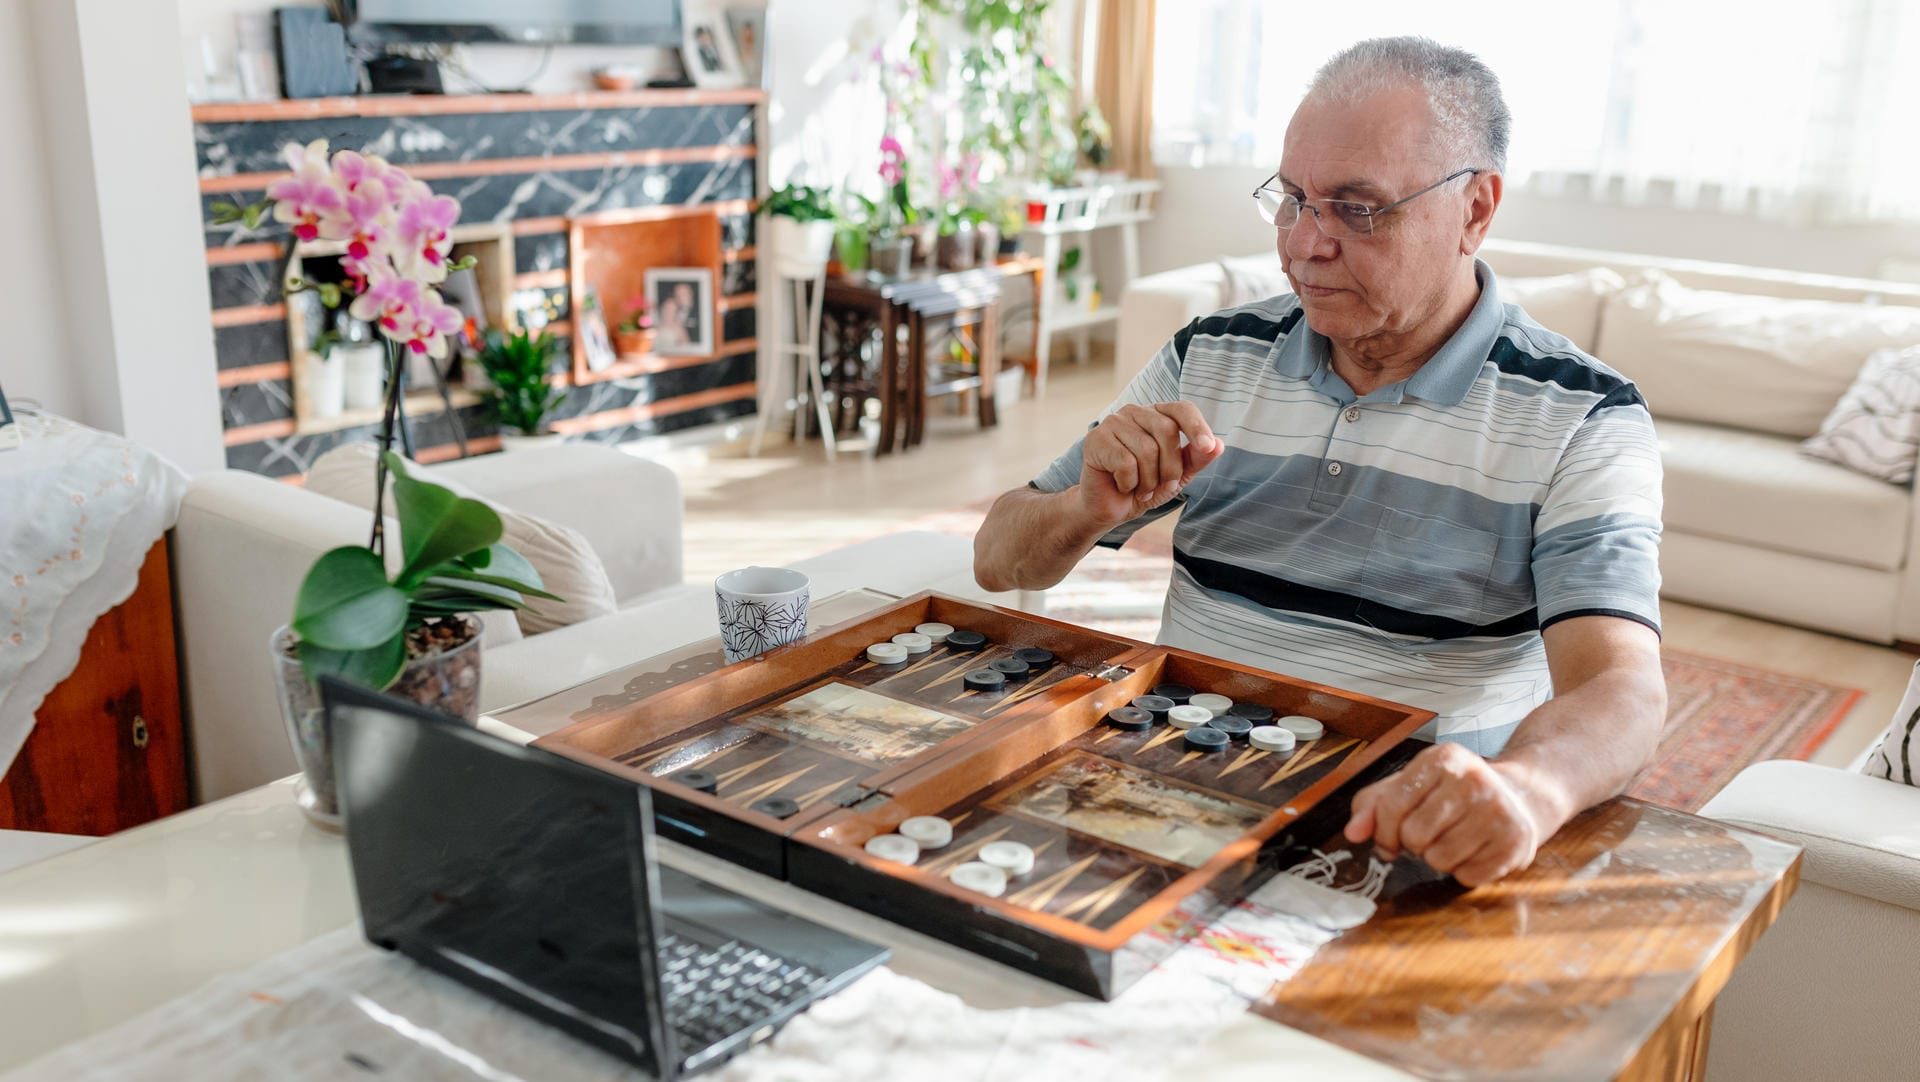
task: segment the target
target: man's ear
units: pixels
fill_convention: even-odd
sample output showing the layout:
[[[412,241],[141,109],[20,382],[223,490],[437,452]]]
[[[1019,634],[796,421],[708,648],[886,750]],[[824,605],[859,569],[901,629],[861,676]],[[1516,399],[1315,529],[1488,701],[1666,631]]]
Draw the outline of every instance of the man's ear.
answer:
[[[1461,240],[1462,255],[1473,256],[1484,241],[1490,228],[1493,217],[1503,196],[1503,176],[1495,172],[1478,173],[1472,177]]]

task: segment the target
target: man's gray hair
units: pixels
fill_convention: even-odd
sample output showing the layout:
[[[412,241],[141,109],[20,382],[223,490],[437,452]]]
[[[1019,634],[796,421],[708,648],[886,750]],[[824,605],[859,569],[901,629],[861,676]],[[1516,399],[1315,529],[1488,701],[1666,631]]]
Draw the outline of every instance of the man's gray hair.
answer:
[[[1448,169],[1475,167],[1504,173],[1512,123],[1496,74],[1474,54],[1421,37],[1405,36],[1364,40],[1335,55],[1320,68],[1308,88],[1307,96],[1352,102],[1413,83],[1425,89],[1435,120],[1434,143]]]

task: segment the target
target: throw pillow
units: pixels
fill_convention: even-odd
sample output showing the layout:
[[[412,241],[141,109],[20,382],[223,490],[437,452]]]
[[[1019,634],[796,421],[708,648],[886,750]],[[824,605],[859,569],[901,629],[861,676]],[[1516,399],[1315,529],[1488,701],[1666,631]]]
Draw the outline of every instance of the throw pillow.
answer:
[[[1595,350],[1603,300],[1626,286],[1626,280],[1617,272],[1607,267],[1595,267],[1583,271],[1551,276],[1501,278],[1496,281],[1501,300],[1517,305],[1533,320],[1547,329],[1565,337],[1576,347],[1590,354]]]
[[[423,476],[465,497],[479,499],[500,514],[504,530],[503,541],[524,556],[540,575],[546,589],[564,600],[531,599],[529,608],[514,614],[521,631],[529,636],[616,612],[617,608],[614,591],[601,560],[581,534],[570,527],[514,511],[477,495],[458,483],[434,475],[430,467],[422,471]],[[307,474],[307,489],[364,508],[371,509],[376,445],[365,441],[336,447],[317,460]]]
[[[1595,354],[1638,386],[1655,417],[1711,423],[1803,439],[1814,435],[1860,371],[1862,359],[1881,349],[1902,348],[1920,343],[1920,307],[1804,299],[1692,289],[1656,272],[1605,299]]]
[[[1894,484],[1909,485],[1914,481],[1916,458],[1920,453],[1920,346],[1903,350],[1883,350],[1870,355],[1860,372],[1815,436],[1799,445],[1803,453]]]
[[[1910,785],[1920,785],[1920,734],[1915,731],[1920,722],[1920,663],[1917,663],[1908,688],[1895,714],[1892,725],[1879,746],[1870,755],[1861,769],[1864,774]]]
[[[1222,275],[1221,308],[1233,308],[1289,292],[1292,288],[1283,272],[1277,255],[1269,253],[1243,257],[1224,257],[1218,260]]]

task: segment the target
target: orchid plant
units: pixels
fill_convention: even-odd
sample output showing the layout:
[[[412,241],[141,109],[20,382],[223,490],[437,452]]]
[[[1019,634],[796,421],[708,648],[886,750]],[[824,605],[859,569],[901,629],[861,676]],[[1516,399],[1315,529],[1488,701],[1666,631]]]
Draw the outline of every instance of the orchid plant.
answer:
[[[452,260],[453,232],[461,205],[377,156],[342,150],[330,153],[325,139],[285,151],[290,174],[273,181],[257,204],[214,203],[215,222],[240,222],[257,229],[269,214],[299,241],[338,243],[343,282],[320,282],[284,275],[286,293],[313,291],[329,310],[346,303],[350,314],[375,326],[388,345],[388,382],[380,432],[372,536],[366,549],[347,546],[322,554],[301,584],[293,620],[300,660],[310,678],[331,672],[378,689],[391,684],[407,659],[407,635],[428,620],[491,608],[525,608],[527,596],[551,598],[526,560],[502,543],[499,516],[484,504],[412,476],[391,449],[401,400],[403,358],[408,352],[439,359],[448,353],[448,336],[463,327],[463,317],[434,288],[452,271],[472,266],[472,259]],[[391,581],[385,572],[383,527],[388,472],[393,470],[404,565]]]

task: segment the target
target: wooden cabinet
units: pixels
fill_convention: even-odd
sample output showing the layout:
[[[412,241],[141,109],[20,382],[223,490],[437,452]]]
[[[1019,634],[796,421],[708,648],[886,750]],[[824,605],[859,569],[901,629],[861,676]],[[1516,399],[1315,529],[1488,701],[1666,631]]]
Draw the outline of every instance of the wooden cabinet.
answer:
[[[94,622],[74,671],[49,693],[37,712],[34,730],[0,783],[0,827],[90,835],[107,834],[183,810],[190,803],[167,541],[163,538],[149,550],[133,595]]]

